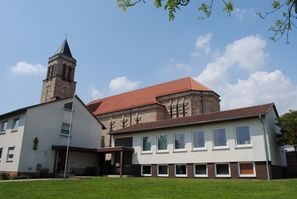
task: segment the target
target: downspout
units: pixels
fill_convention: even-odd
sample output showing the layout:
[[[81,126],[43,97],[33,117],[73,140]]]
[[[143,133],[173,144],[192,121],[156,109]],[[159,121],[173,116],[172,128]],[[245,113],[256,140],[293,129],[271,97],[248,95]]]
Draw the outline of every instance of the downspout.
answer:
[[[264,135],[264,145],[265,149],[266,161],[266,166],[267,180],[270,181],[271,179],[271,177],[269,169],[269,158],[268,147],[267,136],[265,127],[264,123],[264,119],[261,114],[260,116],[259,114],[259,117],[261,121]]]

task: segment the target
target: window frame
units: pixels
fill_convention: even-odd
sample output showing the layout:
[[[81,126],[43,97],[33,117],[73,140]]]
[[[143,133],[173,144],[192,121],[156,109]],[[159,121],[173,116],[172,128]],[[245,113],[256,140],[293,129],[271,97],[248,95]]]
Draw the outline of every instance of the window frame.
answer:
[[[208,177],[208,164],[206,163],[199,163],[192,165],[194,166],[193,170],[194,168],[194,177]],[[196,165],[205,165],[206,167],[206,174],[196,174]]]
[[[0,133],[1,134],[5,134],[7,129],[8,129],[8,120],[3,120],[3,122],[2,120],[0,124],[1,124],[0,128],[1,126]],[[6,124],[6,128],[4,130],[4,124]]]
[[[18,129],[20,125],[20,117],[15,117],[14,119],[13,117],[12,123],[11,132],[15,132],[19,130]],[[18,121],[18,125],[19,126],[15,127],[17,121]]]
[[[141,153],[145,154],[149,153],[150,155],[152,152],[152,139],[149,138],[152,136],[142,136],[141,139],[141,144],[142,148],[141,149]],[[148,141],[150,141],[150,150],[146,150],[145,152],[144,147],[143,139],[144,137],[148,137]]]
[[[157,176],[160,177],[168,177],[169,175],[169,165],[167,164],[158,164],[157,167]],[[166,166],[167,168],[167,174],[159,174],[159,166]]]
[[[229,149],[228,137],[227,136],[227,131],[225,127],[221,127],[219,128],[213,128],[212,130],[213,148],[215,150],[225,149]],[[219,129],[224,129],[225,131],[225,135],[226,145],[222,146],[215,146],[215,140],[214,131]]]
[[[68,136],[66,137],[70,136],[70,129],[71,125],[69,123],[63,122],[62,121],[61,131],[60,135],[63,136]],[[68,132],[69,133],[64,133],[62,132],[67,130],[65,129],[63,129],[63,125],[69,125]]]
[[[148,164],[144,165],[141,165],[141,176],[145,176],[146,177],[152,176],[152,165],[146,165]],[[149,166],[150,168],[150,174],[144,174],[143,171],[143,167],[145,166]]]
[[[3,147],[0,147],[0,163],[2,161],[3,151]]]
[[[167,134],[159,134],[157,137],[156,135],[157,139],[157,143],[156,147],[157,149],[157,153],[168,153],[169,152],[168,145],[168,141],[169,135]],[[160,136],[166,136],[167,142],[167,149],[159,149],[159,140]]]
[[[193,130],[192,133],[192,150],[195,151],[207,150],[206,145],[206,134],[204,129],[199,129],[201,130]],[[195,147],[194,140],[195,142],[194,135],[196,133],[200,133],[198,132],[203,132],[204,136],[204,147]]]
[[[188,177],[188,171],[187,164],[175,164],[174,167],[174,171],[175,177]],[[178,166],[186,166],[186,174],[177,174],[177,168],[176,167]]]
[[[174,140],[173,144],[174,146],[174,152],[186,152],[187,151],[186,146],[186,134],[184,133],[175,133],[173,138]],[[177,134],[182,134],[184,137],[184,148],[181,148],[177,149],[176,146],[176,141],[175,143],[176,139],[176,135],[179,135]]]
[[[14,155],[15,150],[15,146],[11,146],[13,147],[8,147],[7,153],[6,162],[13,162],[13,161],[15,154]],[[12,151],[13,151],[13,154],[9,153]],[[12,155],[12,158],[8,157],[11,155]]]
[[[227,178],[230,178],[231,176],[231,172],[230,163],[215,163],[215,177],[222,178],[220,177],[225,178],[223,177]],[[218,174],[217,171],[217,165],[228,165],[228,168],[229,174]]]
[[[255,162],[239,162],[237,163],[238,169],[238,176],[241,177],[256,177],[256,171]],[[252,164],[253,166],[253,174],[241,174],[240,169],[240,164]]]
[[[237,148],[252,147],[252,142],[251,135],[250,126],[248,125],[238,125],[240,126],[235,126],[235,131],[234,129],[235,133],[235,142],[236,148]],[[247,126],[249,130],[249,134],[250,142],[249,144],[238,144],[237,137],[237,128],[240,127],[244,127]]]

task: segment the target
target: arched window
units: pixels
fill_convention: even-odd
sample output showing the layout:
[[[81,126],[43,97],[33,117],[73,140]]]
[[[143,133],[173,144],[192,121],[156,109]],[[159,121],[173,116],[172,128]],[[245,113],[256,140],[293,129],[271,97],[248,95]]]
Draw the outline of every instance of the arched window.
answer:
[[[68,69],[68,79],[69,83],[71,80],[72,82],[71,77],[72,70],[70,66]]]
[[[63,80],[65,80],[66,76],[66,66],[67,65],[63,64],[62,77]]]
[[[51,68],[51,72],[50,77],[53,77],[54,75],[55,65],[52,65]]]

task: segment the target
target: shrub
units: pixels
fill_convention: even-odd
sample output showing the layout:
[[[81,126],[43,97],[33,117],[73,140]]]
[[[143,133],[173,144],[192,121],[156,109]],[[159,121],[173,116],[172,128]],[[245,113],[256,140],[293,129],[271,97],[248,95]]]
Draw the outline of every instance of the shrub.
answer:
[[[0,173],[0,180],[8,180],[9,179],[9,175],[6,173]]]

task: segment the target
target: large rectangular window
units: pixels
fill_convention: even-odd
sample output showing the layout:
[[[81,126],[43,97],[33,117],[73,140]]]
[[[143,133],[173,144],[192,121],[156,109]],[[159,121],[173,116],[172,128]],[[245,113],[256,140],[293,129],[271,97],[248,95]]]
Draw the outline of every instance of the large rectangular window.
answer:
[[[205,148],[205,135],[204,131],[197,131],[193,132],[193,147],[194,149],[198,149]]]
[[[239,126],[241,127],[236,127],[236,144],[239,145],[247,145],[251,144],[250,135],[249,126]]]
[[[227,146],[226,133],[224,128],[220,128],[222,129],[214,129],[213,131],[214,143],[214,147],[225,147]]]
[[[230,165],[227,163],[223,163],[221,164],[217,164],[215,165],[216,177],[228,177],[232,176],[230,174]]]
[[[8,122],[6,121],[2,121],[0,124],[0,134],[2,133],[6,133],[5,132],[7,129]]]
[[[166,151],[168,150],[167,146],[168,147],[167,139],[167,135],[159,135],[158,138],[158,151]]]
[[[194,176],[197,177],[206,177],[208,176],[207,165],[208,164],[195,164],[194,167]]]
[[[151,165],[142,165],[141,170],[141,175],[144,176],[151,176],[152,175],[151,172],[152,174],[151,169]]]
[[[178,133],[180,134],[175,134],[175,149],[177,150],[181,150],[185,149],[185,135],[182,133]]]
[[[7,162],[12,162],[13,160],[15,147],[10,147],[8,148],[7,157]]]
[[[19,118],[14,118],[13,120],[12,127],[12,131],[17,131],[19,126]]]
[[[187,165],[175,165],[175,176],[178,177],[186,177],[187,175]]]
[[[239,176],[242,177],[255,177],[256,175],[255,171],[255,167],[254,163],[238,163],[239,172]]]
[[[158,177],[159,176],[168,176],[168,165],[158,165],[157,170]]]
[[[151,152],[151,141],[150,141],[148,136],[144,136],[146,137],[142,137],[142,151],[145,152]]]
[[[62,135],[69,135],[70,129],[70,124],[66,123],[62,123],[62,127],[61,132]]]

